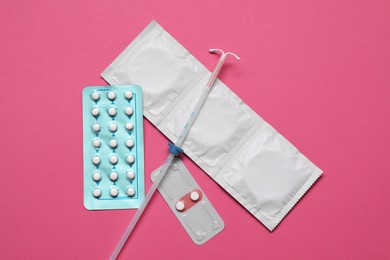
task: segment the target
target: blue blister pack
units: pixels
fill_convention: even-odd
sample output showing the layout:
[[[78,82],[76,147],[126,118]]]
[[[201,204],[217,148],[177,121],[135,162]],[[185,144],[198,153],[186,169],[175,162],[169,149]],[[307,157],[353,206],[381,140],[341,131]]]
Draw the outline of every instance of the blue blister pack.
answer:
[[[82,95],[83,107],[83,139],[84,161],[84,205],[88,210],[121,209],[138,208],[144,198],[144,156],[142,91],[138,85],[122,85],[120,86],[92,86],[84,88]]]

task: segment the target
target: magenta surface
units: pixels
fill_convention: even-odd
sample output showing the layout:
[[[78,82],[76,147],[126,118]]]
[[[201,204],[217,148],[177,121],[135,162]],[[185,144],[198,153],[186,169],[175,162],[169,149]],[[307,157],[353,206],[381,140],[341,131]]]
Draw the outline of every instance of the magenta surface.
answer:
[[[158,193],[154,198],[119,258],[126,259],[390,259],[390,195],[389,191],[390,147],[390,1],[179,1],[58,1],[18,1],[3,1],[0,8],[1,58],[0,147],[2,180],[0,190],[0,259],[107,259],[136,211],[126,210],[91,212],[83,208],[82,130],[81,91],[86,85],[106,85],[99,75],[151,20],[155,19],[211,71],[219,58],[206,52],[210,48],[219,48],[236,53],[242,58],[240,62],[228,62],[219,77],[253,109],[290,141],[305,155],[323,170],[324,174],[272,234],[193,163],[185,157],[184,162],[225,221],[225,230],[203,246],[195,246]],[[167,155],[167,139],[145,119],[145,139],[146,191],[151,185],[149,174],[161,164]]]

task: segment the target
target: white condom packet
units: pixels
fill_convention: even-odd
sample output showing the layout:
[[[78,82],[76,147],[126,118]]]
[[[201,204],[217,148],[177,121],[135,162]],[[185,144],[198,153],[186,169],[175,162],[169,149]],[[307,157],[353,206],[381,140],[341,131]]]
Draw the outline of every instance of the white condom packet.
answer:
[[[306,158],[289,142],[259,116],[222,82],[217,80],[182,146],[184,152],[212,178],[268,228],[271,232],[323,172]],[[144,116],[174,143],[207,82],[211,74],[206,68],[156,22],[152,21],[134,41],[126,48],[101,75],[110,84],[115,85],[136,83],[142,87],[144,98]]]

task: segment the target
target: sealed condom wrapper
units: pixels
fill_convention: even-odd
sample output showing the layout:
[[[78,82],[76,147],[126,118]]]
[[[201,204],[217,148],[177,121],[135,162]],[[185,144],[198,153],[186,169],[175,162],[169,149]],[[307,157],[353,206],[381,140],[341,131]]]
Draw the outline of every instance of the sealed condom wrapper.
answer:
[[[254,216],[272,231],[323,172],[303,155],[287,140],[257,114],[223,83],[217,80],[210,92],[205,103],[182,146],[184,152],[212,178]],[[173,142],[177,140],[179,133],[194,107],[211,74],[202,64],[156,22],[152,21],[136,39],[126,48],[102,74],[103,78],[112,85],[132,83],[136,82],[142,85],[144,97],[144,115],[165,135]]]
[[[84,206],[89,210],[138,208],[144,197],[144,160],[142,91],[138,85],[125,85],[123,86],[93,86],[84,88],[82,95],[83,103],[83,140],[84,162]]]

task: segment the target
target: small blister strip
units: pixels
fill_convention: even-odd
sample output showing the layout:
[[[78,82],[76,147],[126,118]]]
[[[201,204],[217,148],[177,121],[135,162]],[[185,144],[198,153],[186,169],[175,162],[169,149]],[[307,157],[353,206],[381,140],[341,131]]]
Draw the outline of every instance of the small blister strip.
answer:
[[[203,244],[216,235],[224,229],[224,223],[220,216],[187,169],[183,163],[179,158],[175,158],[173,162],[159,186],[158,190],[180,222],[195,244],[199,245]],[[150,175],[153,181],[159,173],[160,167]]]
[[[144,164],[143,115],[142,92],[140,87],[136,85],[125,85],[121,86],[93,86],[84,88],[82,95],[83,103],[83,138],[84,160],[84,206],[90,210],[138,208],[144,198]]]

